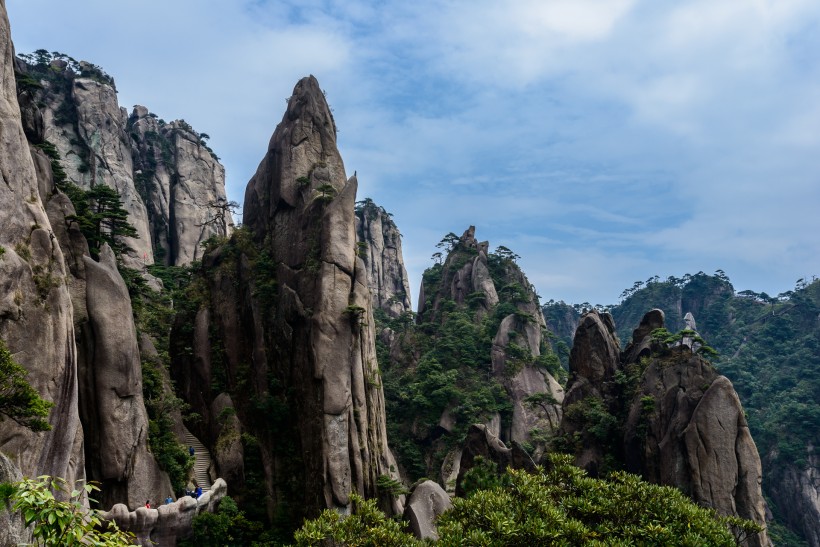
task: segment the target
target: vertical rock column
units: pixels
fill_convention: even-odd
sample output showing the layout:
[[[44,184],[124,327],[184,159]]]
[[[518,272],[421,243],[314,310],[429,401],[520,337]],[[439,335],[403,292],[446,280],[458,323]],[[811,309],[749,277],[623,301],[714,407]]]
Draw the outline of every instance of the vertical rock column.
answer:
[[[155,460],[148,450],[148,418],[143,401],[141,361],[128,291],[118,271],[115,257],[108,245],[101,248],[99,263],[84,256],[86,279],[86,298],[89,321],[84,368],[84,388],[81,393],[86,413],[82,418],[89,426],[88,450],[91,478],[102,482],[101,502],[105,508],[116,503],[126,503],[132,508],[140,506],[147,499],[156,499],[171,492],[170,482],[166,474],[159,469]]]
[[[377,476],[390,474],[391,460],[387,445],[383,396],[376,359],[371,300],[363,261],[357,257],[354,210],[357,186],[356,177],[346,179],[343,163],[336,146],[336,126],[317,80],[310,76],[297,83],[283,119],[271,139],[268,152],[248,186],[245,199],[245,221],[258,245],[267,250],[278,261],[277,276],[279,299],[275,315],[279,333],[286,333],[290,353],[278,353],[272,364],[276,369],[289,371],[298,418],[299,443],[304,464],[307,511],[328,507],[348,510],[351,491],[375,497]]]

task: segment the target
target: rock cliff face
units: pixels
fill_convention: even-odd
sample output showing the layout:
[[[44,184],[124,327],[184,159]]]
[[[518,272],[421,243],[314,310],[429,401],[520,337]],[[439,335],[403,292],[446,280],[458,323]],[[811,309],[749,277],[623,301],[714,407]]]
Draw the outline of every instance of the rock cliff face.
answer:
[[[395,473],[387,442],[384,403],[376,357],[372,307],[365,264],[357,255],[354,209],[357,178],[347,179],[336,144],[335,124],[316,78],[308,77],[297,83],[283,119],[275,130],[266,155],[247,187],[245,202],[245,229],[204,257],[209,299],[199,310],[189,339],[180,327],[179,344],[194,348],[192,359],[179,356],[184,368],[175,372],[186,397],[210,423],[218,419],[208,411],[221,392],[230,394],[243,430],[254,437],[253,450],[260,454],[265,493],[270,501],[269,513],[290,514],[293,522],[327,507],[348,511],[351,491],[377,497],[376,478]],[[216,353],[207,334],[221,349]]]
[[[168,124],[149,113],[145,107],[136,106],[130,117],[118,103],[113,79],[97,67],[88,63],[48,57],[38,59],[31,57],[28,64],[18,61],[18,69],[40,84],[25,94],[31,106],[26,125],[34,133],[40,119],[44,133],[41,138],[55,146],[68,180],[85,189],[101,184],[117,190],[139,237],[124,240],[132,250],[124,258],[127,266],[138,269],[154,262],[155,253],[163,264],[184,265],[201,257],[200,243],[212,235],[223,236],[228,234],[233,224],[225,195],[224,170],[199,134],[182,120]]]
[[[608,442],[611,435],[603,435],[598,431],[588,427],[585,412],[579,412],[580,406],[596,408],[611,415],[617,413],[617,395],[614,391],[614,376],[621,368],[619,358],[620,352],[613,321],[608,314],[601,314],[593,310],[583,315],[576,331],[570,357],[570,375],[563,401],[563,416],[560,427],[561,433],[569,437],[579,437],[575,448],[577,465],[586,469],[591,475],[596,476],[607,454],[613,451],[618,451],[618,447]]]
[[[801,531],[808,544],[812,547],[820,546],[820,528],[818,524],[820,520],[820,458],[814,451],[814,447],[809,445],[805,466],[797,465],[774,467],[774,472],[766,478],[769,485],[767,494],[771,496],[772,501],[780,508],[786,522],[791,529]]]
[[[81,325],[82,339],[79,364],[81,417],[86,430],[86,446],[89,478],[101,482],[100,501],[103,507],[109,507],[115,503],[125,503],[130,507],[138,507],[147,499],[157,498],[158,493],[173,491],[167,475],[161,471],[147,447],[148,419],[143,400],[141,360],[128,290],[117,269],[115,256],[109,247],[105,244],[98,263],[87,256],[83,258],[85,265],[86,303],[89,321]]]
[[[16,89],[13,65],[25,70],[25,64],[14,63],[4,4],[0,1],[0,50],[3,70],[0,109],[0,173],[0,224],[0,335],[16,358],[28,371],[28,379],[42,397],[54,403],[49,418],[51,432],[33,433],[6,419],[0,428],[0,448],[26,476],[49,475],[64,477],[70,484],[85,479],[102,481],[100,500],[104,507],[119,502],[136,506],[160,492],[171,493],[168,476],[160,470],[147,445],[148,422],[142,396],[142,371],[130,298],[111,249],[103,245],[99,262],[88,258],[88,245],[77,224],[72,202],[55,184],[55,163],[36,145],[44,143],[50,112],[32,93],[46,93],[22,76]],[[75,123],[83,122],[86,137],[109,126],[107,90],[99,88],[98,107],[80,111]],[[113,184],[121,182],[120,167],[113,164],[119,146],[100,135],[95,155],[100,162],[111,160],[97,175]],[[80,96],[92,87],[80,77],[76,83],[86,87],[75,90]],[[104,125],[94,130],[92,119]]]
[[[49,196],[41,194],[32,156],[23,130],[13,69],[13,50],[4,2],[0,2],[0,133],[0,226],[0,247],[3,251],[0,255],[0,335],[17,361],[29,371],[29,381],[44,398],[55,403],[49,418],[53,430],[43,433],[33,433],[6,419],[0,428],[0,448],[25,475],[54,474],[71,481],[84,478],[83,434],[78,411],[77,376],[72,303],[66,281],[67,271],[62,250],[56,241],[46,210]]]
[[[363,258],[368,274],[368,283],[372,296],[374,309],[382,309],[390,318],[396,318],[407,312],[412,311],[408,276],[404,265],[401,244],[401,234],[389,214],[382,208],[368,198],[356,205],[356,230],[359,255]]]
[[[132,142],[135,186],[146,204],[153,245],[160,261],[168,265],[184,265],[201,259],[203,250],[200,243],[213,236],[226,236],[231,232],[233,224],[225,193],[225,177],[224,168],[204,142],[205,136],[199,134],[183,121],[176,121],[166,124],[142,106],[136,106],[128,120],[128,129]]]
[[[766,295],[747,290],[736,292],[723,271],[712,275],[700,273],[664,281],[652,280],[641,288],[639,283],[625,293],[623,302],[612,309],[613,317],[626,333],[637,325],[644,311],[653,307],[664,309],[666,327],[673,332],[685,328],[697,331],[721,356],[720,371],[731,380],[743,404],[763,465],[763,493],[773,502],[770,507],[775,522],[786,526],[811,545],[820,547],[820,542],[811,543],[816,535],[820,483],[802,479],[812,469],[807,464],[814,447],[820,446],[820,430],[804,412],[813,413],[820,398],[820,378],[813,372],[820,369],[820,355],[816,350],[820,337],[817,326],[820,313],[820,281],[798,280],[794,290],[782,294],[776,303]],[[681,342],[698,351],[699,347],[695,337],[685,337]],[[630,341],[623,335],[622,344]],[[558,311],[553,305],[550,312]]]
[[[761,491],[761,464],[737,395],[728,379],[718,374],[710,364],[684,344],[669,348],[650,333],[664,326],[663,311],[653,310],[646,314],[633,335],[631,344],[620,354],[611,316],[592,311],[581,317],[570,359],[571,375],[564,401],[564,419],[560,429],[568,438],[581,440],[575,447],[577,464],[595,473],[620,459],[629,471],[638,473],[651,482],[675,486],[703,505],[712,507],[723,515],[737,515],[765,525],[765,507]],[[748,545],[770,545],[764,532],[749,541]]]

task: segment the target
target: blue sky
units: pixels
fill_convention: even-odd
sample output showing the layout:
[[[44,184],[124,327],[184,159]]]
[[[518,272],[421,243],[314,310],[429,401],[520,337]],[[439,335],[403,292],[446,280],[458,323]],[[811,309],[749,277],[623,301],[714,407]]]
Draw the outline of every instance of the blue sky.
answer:
[[[609,304],[636,280],[724,269],[737,288],[776,293],[791,289],[798,278],[820,274],[820,3],[812,0],[619,0],[401,1],[327,0],[277,1],[144,0],[6,0],[17,51],[57,50],[100,65],[116,79],[122,106],[142,104],[166,120],[182,118],[212,137],[210,143],[226,166],[229,197],[242,203],[246,182],[255,171],[297,79],[316,74],[336,115],[339,145],[349,174],[359,171],[359,198],[370,197],[393,213],[401,232],[415,303],[420,276],[442,235],[476,225],[478,238],[511,248],[543,299]]]

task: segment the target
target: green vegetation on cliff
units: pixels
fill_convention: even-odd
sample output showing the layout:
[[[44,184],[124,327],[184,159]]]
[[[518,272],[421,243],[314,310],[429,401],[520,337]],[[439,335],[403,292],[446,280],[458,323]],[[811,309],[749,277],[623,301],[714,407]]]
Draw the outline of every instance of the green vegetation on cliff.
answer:
[[[29,526],[35,541],[32,545],[55,547],[90,545],[101,547],[127,547],[133,545],[134,535],[118,529],[116,523],[102,519],[101,512],[86,507],[86,498],[99,489],[96,485],[79,483],[73,488],[62,478],[42,476],[35,479],[24,479],[13,484],[4,483],[0,485],[0,504],[11,502],[11,509],[18,511],[23,517],[25,524]]]
[[[432,257],[437,262],[423,273],[424,298],[417,318],[409,313],[394,320],[378,309],[375,314],[377,332],[390,328],[395,341],[388,345],[382,337],[377,338],[378,361],[382,372],[391,447],[412,479],[436,474],[448,452],[463,440],[469,426],[500,417],[502,431],[507,431],[511,423],[513,404],[504,384],[528,364],[560,378],[564,370],[543,337],[539,357],[532,354],[524,337],[518,333],[533,325],[540,329],[540,320],[531,312],[538,309],[537,296],[514,261],[518,256],[505,247],[486,254],[486,262],[478,255],[487,252],[467,233],[461,238],[450,232],[438,245],[446,255],[439,252]],[[481,282],[487,288],[466,294],[465,288],[455,289],[458,276],[469,270],[469,285]],[[493,347],[503,319],[509,317],[514,318],[503,347]],[[494,370],[492,352],[503,354],[503,370]]]
[[[42,399],[37,392],[26,380],[27,372],[22,366],[15,362],[4,341],[0,338],[0,422],[5,417],[11,419],[19,424],[36,432],[50,430],[51,426],[47,420],[53,403]]]

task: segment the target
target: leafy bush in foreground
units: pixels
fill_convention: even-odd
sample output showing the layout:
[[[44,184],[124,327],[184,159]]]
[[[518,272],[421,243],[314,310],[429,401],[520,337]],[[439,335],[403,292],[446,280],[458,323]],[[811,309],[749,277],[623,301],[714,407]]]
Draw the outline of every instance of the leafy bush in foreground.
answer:
[[[538,473],[531,474],[518,470],[509,470],[509,485],[476,491],[469,498],[456,498],[452,509],[440,517],[438,524],[439,539],[436,545],[449,546],[471,545],[494,546],[570,545],[630,545],[635,544],[691,546],[709,545],[730,547],[761,530],[756,524],[736,517],[719,517],[713,511],[698,506],[674,488],[649,484],[634,475],[621,472],[614,473],[606,480],[589,478],[585,472],[571,464],[571,456],[553,455],[548,470],[540,468]],[[346,518],[329,509],[314,521],[308,521],[295,535],[297,546],[319,545],[326,539],[349,545],[415,546],[425,544],[401,529],[398,523],[387,518],[376,507],[375,502],[354,496],[354,514]]]

